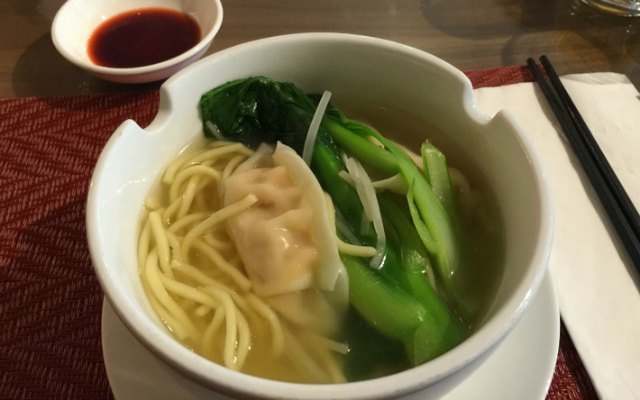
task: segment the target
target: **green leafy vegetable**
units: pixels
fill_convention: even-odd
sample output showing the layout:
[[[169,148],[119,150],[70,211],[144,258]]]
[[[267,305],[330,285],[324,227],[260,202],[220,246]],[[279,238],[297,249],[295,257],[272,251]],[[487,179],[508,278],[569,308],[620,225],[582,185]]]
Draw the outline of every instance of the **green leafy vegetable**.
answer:
[[[345,255],[341,256],[349,275],[351,303],[364,319],[381,333],[402,343],[412,364],[416,365],[440,355],[464,339],[466,333],[456,315],[439,296],[436,283],[444,290],[447,299],[460,304],[453,282],[460,263],[459,245],[449,203],[448,172],[444,158],[440,159],[434,146],[422,154],[427,160],[427,178],[403,149],[365,124],[348,119],[338,110],[330,105],[321,123],[312,156],[310,166],[361,244],[372,245],[376,243],[376,235],[373,229],[361,229],[363,207],[354,187],[339,175],[346,169],[340,155],[345,152],[379,172],[402,177],[409,189],[406,194],[407,216],[395,201],[379,195],[385,217],[385,229],[389,229],[392,240],[386,244],[387,259],[381,272],[371,269],[363,259]],[[238,141],[255,148],[261,143],[282,141],[302,155],[307,130],[316,108],[316,103],[293,84],[275,81],[265,77],[253,77],[227,83],[204,94],[199,105],[206,135],[215,137],[212,126],[228,139]],[[431,183],[439,182],[432,189]],[[432,268],[431,257],[436,273]]]
[[[306,132],[315,109],[315,104],[303,93],[293,85],[285,84],[275,84],[271,79],[263,77],[256,77],[246,79],[231,81],[204,94],[200,101],[201,118],[205,124],[204,133],[209,137],[215,136],[206,122],[211,122],[222,134],[245,144],[250,147],[256,147],[263,142],[274,143],[278,141],[285,143],[301,154],[305,138],[300,132]]]
[[[425,141],[421,147],[421,154],[424,168],[425,176],[429,182],[434,192],[447,212],[449,216],[454,217],[456,214],[454,203],[454,193],[448,168],[445,155],[429,141]]]
[[[384,281],[383,277],[370,268],[358,258],[343,255],[342,259],[349,276],[350,301],[354,307],[369,323],[386,336],[399,340],[404,346],[411,365],[418,365],[434,358],[444,353],[462,341],[466,337],[466,333],[459,323],[437,298],[435,293],[430,294],[429,303],[423,303],[406,292]]]

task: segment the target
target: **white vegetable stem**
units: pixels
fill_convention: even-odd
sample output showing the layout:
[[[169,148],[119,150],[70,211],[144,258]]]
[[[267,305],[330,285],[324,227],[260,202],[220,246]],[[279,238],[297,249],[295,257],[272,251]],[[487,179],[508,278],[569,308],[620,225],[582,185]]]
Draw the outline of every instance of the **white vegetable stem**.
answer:
[[[344,155],[345,165],[358,195],[362,203],[366,217],[372,222],[377,237],[376,248],[376,255],[371,259],[370,266],[376,269],[381,269],[384,258],[384,249],[386,245],[386,238],[380,209],[374,186],[366,171],[357,159]]]
[[[331,96],[331,92],[325,90],[319,102],[310,124],[303,149],[302,157],[306,164],[310,165],[315,143],[321,122],[329,102]]]

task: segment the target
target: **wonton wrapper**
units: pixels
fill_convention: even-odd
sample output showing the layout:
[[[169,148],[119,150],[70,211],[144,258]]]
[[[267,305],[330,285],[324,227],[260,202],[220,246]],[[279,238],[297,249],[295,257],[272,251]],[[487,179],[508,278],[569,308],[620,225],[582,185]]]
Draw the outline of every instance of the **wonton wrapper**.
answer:
[[[293,149],[279,142],[273,154],[263,146],[231,175],[225,183],[224,205],[231,204],[252,193],[259,199],[251,208],[228,220],[229,230],[239,252],[256,293],[264,298],[285,317],[296,324],[311,325],[325,332],[334,330],[339,319],[348,305],[348,278],[337,249],[335,235],[330,225],[328,211],[323,192],[317,180],[309,168]]]

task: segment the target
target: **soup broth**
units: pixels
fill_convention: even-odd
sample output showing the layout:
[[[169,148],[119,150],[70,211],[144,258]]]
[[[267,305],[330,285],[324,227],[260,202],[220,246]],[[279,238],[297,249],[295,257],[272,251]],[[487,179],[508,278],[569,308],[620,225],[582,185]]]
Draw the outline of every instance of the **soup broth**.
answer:
[[[231,240],[224,224],[206,234],[203,240],[213,245],[224,263],[223,269],[212,261],[216,259],[200,244],[192,244],[187,255],[163,267],[157,259],[162,257],[160,249],[152,256],[147,256],[158,242],[166,241],[167,257],[175,257],[184,247],[184,237],[201,222],[220,208],[218,180],[184,180],[178,191],[167,183],[166,175],[174,174],[174,180],[180,179],[180,169],[174,165],[194,165],[208,161],[185,161],[190,157],[211,150],[215,142],[200,138],[181,153],[149,196],[142,219],[139,262],[143,285],[160,317],[175,337],[193,351],[217,363],[263,378],[300,383],[327,383],[371,379],[411,368],[401,344],[383,336],[365,322],[353,308],[349,309],[338,332],[328,338],[295,326],[269,307],[269,299],[260,297],[245,287],[246,272],[235,247],[221,244]],[[428,137],[447,154],[450,165],[460,170],[463,176],[458,193],[463,236],[464,268],[455,278],[456,287],[463,291],[473,313],[461,316],[466,327],[473,331],[489,305],[501,274],[504,242],[498,208],[486,181],[469,161],[456,156],[455,148],[450,148],[446,133],[433,131],[425,121],[390,109],[384,109],[362,102],[343,101],[342,110],[351,118],[368,123],[384,135],[414,150],[418,149],[423,138]],[[150,215],[155,211],[170,233],[166,239],[159,239],[154,236]],[[181,307],[180,317],[191,321],[195,334],[188,335],[167,309]],[[221,162],[238,164],[250,154],[241,152],[221,157]],[[199,288],[208,287],[210,281],[218,290],[206,289],[214,300],[201,300],[201,295],[185,287]],[[170,282],[166,289],[151,288],[150,275],[155,281]],[[176,202],[186,197],[191,199],[188,213]],[[183,222],[186,214],[199,216],[191,222]],[[235,325],[229,322],[230,313],[237,313]],[[220,173],[225,174],[225,165],[220,165]],[[236,269],[232,275],[225,268]],[[158,300],[158,290],[164,299]]]
[[[452,136],[456,132],[444,132],[430,125],[427,118],[419,118],[391,108],[382,107],[360,99],[343,98],[335,104],[351,118],[368,124],[385,136],[401,144],[412,151],[419,153],[421,144],[427,139],[435,144],[446,155],[449,168],[460,173],[452,177],[457,196],[458,207],[461,216],[460,229],[465,261],[461,266],[465,268],[455,278],[459,290],[464,292],[473,310],[473,314],[466,316],[465,322],[472,331],[482,320],[490,305],[501,278],[504,258],[504,236],[502,220],[498,205],[493,192],[485,177],[480,173],[481,168],[461,152],[453,142]]]

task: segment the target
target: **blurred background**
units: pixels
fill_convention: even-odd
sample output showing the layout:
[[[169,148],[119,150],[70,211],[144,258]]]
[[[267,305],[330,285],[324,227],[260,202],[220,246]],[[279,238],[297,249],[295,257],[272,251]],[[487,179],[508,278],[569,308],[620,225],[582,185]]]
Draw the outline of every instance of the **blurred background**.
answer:
[[[271,0],[230,0],[222,2],[225,13],[222,27],[209,52],[214,52],[253,39],[295,32],[318,31],[348,32],[390,39],[430,52],[464,71],[525,64],[527,58],[547,54],[560,74],[600,71],[620,72],[629,76],[636,86],[640,86],[640,18],[611,16],[576,0]],[[56,51],[51,41],[49,30],[54,14],[64,1],[60,0],[0,0],[0,97],[67,95],[132,90],[131,86],[108,83],[92,77],[65,61]]]

